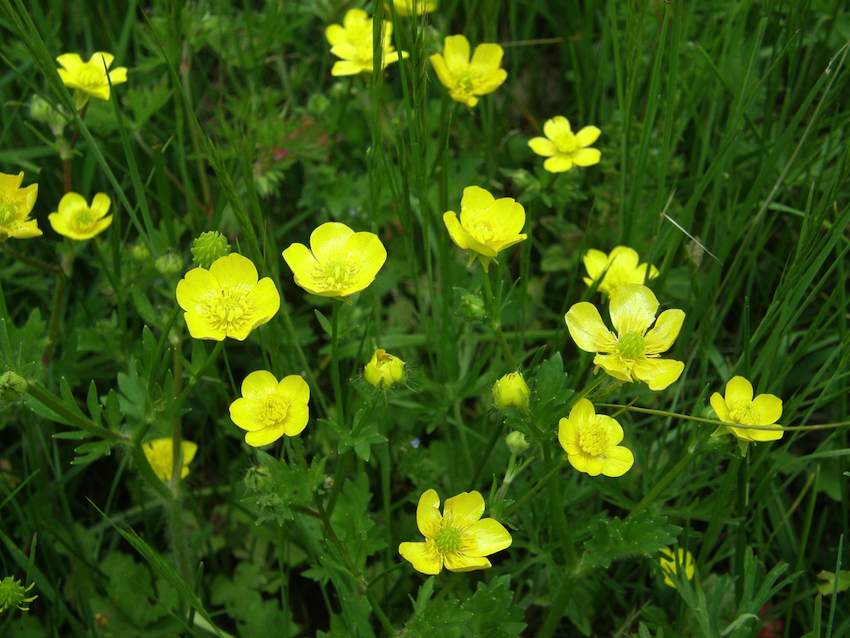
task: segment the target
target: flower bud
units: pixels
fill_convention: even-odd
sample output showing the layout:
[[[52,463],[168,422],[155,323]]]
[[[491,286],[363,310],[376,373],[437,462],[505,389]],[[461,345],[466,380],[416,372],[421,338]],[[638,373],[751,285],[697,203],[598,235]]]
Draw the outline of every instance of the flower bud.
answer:
[[[500,378],[493,386],[492,391],[494,401],[497,407],[503,409],[511,407],[523,409],[527,408],[529,401],[530,391],[521,373],[519,372],[511,372]]]
[[[207,269],[219,258],[231,254],[230,245],[224,235],[217,231],[209,231],[203,233],[194,240],[191,248],[191,252],[194,263],[203,268]]]
[[[149,260],[151,255],[149,249],[143,244],[139,243],[131,246],[130,250],[130,254],[133,260],[140,262],[144,262]]]
[[[0,395],[7,394],[20,396],[27,392],[28,387],[28,383],[26,379],[20,375],[12,371],[5,371],[0,377]]]
[[[371,359],[366,365],[364,369],[364,376],[368,383],[376,387],[386,389],[400,382],[404,381],[406,377],[405,364],[402,360],[386,352],[385,350],[378,348],[375,351]]]
[[[511,431],[506,438],[506,443],[508,447],[513,454],[521,454],[529,448],[529,444],[526,439],[523,433],[518,431]]]
[[[460,316],[468,321],[482,321],[486,316],[486,311],[483,299],[478,295],[462,289],[456,289],[458,292],[458,304],[457,311]]]
[[[154,263],[156,270],[163,275],[171,275],[179,273],[183,270],[183,260],[179,255],[172,253],[167,253],[157,258]]]

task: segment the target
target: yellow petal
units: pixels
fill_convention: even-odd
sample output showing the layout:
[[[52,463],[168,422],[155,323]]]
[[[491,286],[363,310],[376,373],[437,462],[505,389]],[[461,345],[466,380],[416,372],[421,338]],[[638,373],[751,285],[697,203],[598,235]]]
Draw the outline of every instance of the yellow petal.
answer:
[[[442,54],[432,54],[430,58],[431,63],[438,78],[443,85],[450,88],[454,83],[454,77],[450,71]]]
[[[650,289],[642,285],[634,284],[629,284],[618,287],[611,295],[609,311],[612,322],[619,336],[631,333],[636,333],[643,336],[654,321],[659,302]]]
[[[111,203],[109,196],[104,193],[97,193],[94,197],[90,209],[99,218],[105,217],[109,210]]]
[[[312,289],[319,288],[314,279],[314,273],[318,265],[314,256],[306,246],[300,243],[293,243],[283,251],[282,256],[292,272],[296,283],[303,288]]]
[[[752,401],[753,397],[753,388],[750,382],[745,378],[741,376],[735,376],[726,384],[725,399],[727,405],[731,403],[744,402]]]
[[[338,222],[328,222],[320,225],[311,233],[310,240],[310,248],[317,261],[321,263],[326,261],[343,257],[345,253],[345,245],[349,238],[354,235],[354,231],[346,225]]]
[[[573,165],[573,161],[569,157],[562,155],[558,155],[546,159],[543,166],[546,171],[553,173],[557,173],[566,172],[572,169]]]
[[[632,367],[618,354],[597,354],[593,361],[594,365],[601,367],[607,374],[618,380],[625,382],[629,382],[633,381],[632,372]]]
[[[263,429],[262,421],[256,415],[257,402],[251,399],[240,397],[231,403],[229,407],[229,415],[234,424],[246,431],[254,431]]]
[[[345,60],[335,62],[331,70],[331,76],[338,77],[356,75],[362,72],[371,70],[370,68],[354,62]]]
[[[618,269],[627,270],[632,270],[638,267],[639,260],[639,255],[635,250],[627,246],[617,246],[613,248],[608,256],[608,259],[612,267],[616,265]]]
[[[623,475],[634,465],[634,457],[632,451],[623,446],[616,446],[606,451],[602,467],[601,473],[609,477],[618,477]]]
[[[270,278],[267,277],[260,280],[254,288],[249,292],[248,298],[254,306],[255,320],[251,325],[251,329],[266,323],[275,316],[279,309],[280,305],[280,295],[274,283]]]
[[[469,525],[479,520],[484,512],[485,506],[484,500],[481,494],[477,491],[463,492],[446,500],[444,507],[444,518],[452,520],[454,526],[464,526]]]
[[[437,492],[433,489],[429,489],[422,493],[418,502],[416,514],[417,525],[419,530],[426,538],[430,538],[436,535],[440,528],[442,517],[439,510],[440,500]]]
[[[57,56],[56,60],[64,69],[72,73],[77,71],[78,68],[84,64],[84,62],[78,54],[74,53],[68,53]]]
[[[719,393],[715,392],[710,397],[710,403],[718,419],[725,422],[731,422],[731,420],[727,406],[722,396]]]
[[[92,226],[90,230],[86,234],[86,239],[89,239],[99,234],[105,230],[111,225],[113,218],[114,217],[110,215],[100,220]]]
[[[257,284],[258,280],[258,276],[256,268],[251,260],[237,253],[232,253],[216,260],[210,267],[209,272],[222,287],[246,285],[253,286]]]
[[[19,239],[24,239],[37,237],[42,235],[42,231],[38,227],[36,220],[29,220],[20,224],[10,232],[10,236]]]
[[[464,533],[463,554],[475,557],[483,557],[508,548],[512,542],[512,537],[502,524],[492,518],[484,518],[467,527]]]
[[[659,354],[668,351],[679,334],[686,314],[681,310],[677,309],[671,309],[665,311],[660,314],[653,327],[649,330],[645,336],[645,352],[648,354]]]
[[[485,74],[489,72],[494,71],[500,67],[503,55],[503,50],[500,45],[493,43],[482,43],[477,46],[473,54],[470,65],[475,73]]]
[[[108,78],[109,76],[109,81],[112,85],[116,85],[124,83],[127,81],[127,75],[128,71],[126,67],[117,67],[108,73]]]
[[[441,557],[432,544],[424,542],[402,542],[399,546],[399,554],[406,560],[410,562],[415,570],[425,574],[434,575],[438,574],[442,571],[443,562]]]
[[[305,429],[309,419],[309,406],[305,403],[298,403],[290,406],[287,416],[283,425],[285,434],[290,437],[299,435]]]
[[[449,211],[443,214],[443,220],[451,238],[456,245],[462,249],[468,249],[472,240],[468,233],[464,230],[459,221],[455,212]]]
[[[285,430],[283,426],[278,426],[274,427],[269,427],[259,430],[247,432],[245,436],[245,442],[252,447],[261,447],[270,444],[284,436]]]
[[[491,567],[490,561],[486,558],[469,556],[458,553],[449,553],[444,556],[444,563],[447,570],[454,572],[465,572],[489,568]]]
[[[570,334],[577,346],[581,349],[588,352],[612,352],[616,347],[616,338],[604,324],[596,307],[588,302],[579,302],[571,307],[565,316],[565,320]]]
[[[580,452],[579,441],[579,428],[577,423],[569,418],[561,418],[559,421],[558,438],[561,446],[567,454],[576,454]]]
[[[579,449],[577,451],[568,453],[568,461],[573,468],[580,472],[587,473],[591,458]]]
[[[88,204],[83,196],[74,192],[68,192],[61,199],[58,206],[58,214],[67,219],[73,218],[81,211],[88,209]]]
[[[489,72],[478,80],[478,82],[474,84],[473,92],[477,95],[483,95],[491,93],[504,83],[507,77],[507,71],[501,68]],[[474,104],[469,105],[474,107]]]
[[[684,368],[684,363],[676,360],[643,358],[639,360],[633,365],[632,372],[636,379],[646,382],[651,390],[656,391],[664,390],[679,378]]]
[[[262,399],[277,391],[278,387],[278,381],[273,373],[263,370],[259,370],[250,373],[243,381],[241,387],[241,392],[244,397],[250,399]]]
[[[286,396],[287,400],[293,403],[298,403],[307,404],[310,397],[310,391],[309,386],[302,376],[298,375],[286,375],[277,385],[277,390],[281,393]]]
[[[595,280],[601,276],[605,272],[609,262],[608,256],[602,251],[594,249],[590,249],[585,254],[583,258],[583,262],[588,275],[593,280]]]
[[[467,211],[474,212],[489,209],[496,201],[493,195],[485,189],[477,186],[469,186],[464,188],[461,203],[461,220],[463,220]]]
[[[103,70],[105,72],[111,65],[114,60],[114,56],[110,53],[106,52],[95,52],[90,58],[88,64],[94,64],[98,70]]]
[[[600,162],[601,158],[601,153],[598,149],[588,148],[583,148],[572,152],[571,159],[576,166],[584,167],[594,165]]]
[[[223,340],[226,336],[224,331],[211,325],[205,316],[191,311],[186,311],[184,316],[190,335],[196,339],[207,339],[219,341]]]
[[[340,24],[331,24],[326,28],[325,33],[326,38],[330,45],[336,45],[344,43],[347,41],[345,30]]]
[[[565,116],[555,116],[545,122],[543,128],[545,136],[551,140],[554,140],[560,136],[561,136],[571,133],[570,123]]]
[[[60,235],[73,238],[74,232],[68,225],[66,219],[58,213],[50,213],[48,216],[48,221],[53,230]],[[179,283],[178,288],[179,290]]]
[[[615,446],[622,442],[624,435],[623,427],[612,417],[605,415],[595,415],[596,422],[604,425],[607,436],[608,444],[611,446]]]
[[[343,19],[343,24],[346,29],[354,28],[355,29],[359,28],[370,22],[370,19],[367,13],[363,9],[352,8],[347,11]]]
[[[219,290],[219,286],[217,281],[206,269],[198,268],[194,268],[186,273],[183,278],[178,283],[176,289],[176,297],[179,305],[185,311],[200,311],[205,298]]]
[[[597,140],[601,133],[600,129],[594,126],[585,126],[576,133],[576,141],[580,147],[586,147],[592,145]]]
[[[535,137],[529,140],[528,144],[532,151],[538,155],[545,157],[550,157],[556,154],[557,148],[553,142],[544,137]]]
[[[757,414],[758,420],[757,425],[768,425],[776,423],[781,417],[783,406],[782,400],[776,396],[771,394],[759,394],[753,401],[753,408]],[[783,432],[777,432],[780,436]]]
[[[524,207],[512,198],[506,197],[495,200],[489,211],[489,215],[491,222],[497,226],[504,237],[513,239],[522,229],[525,223],[526,217]]]
[[[605,465],[605,460],[603,457],[589,456],[585,455],[583,458],[584,469],[582,471],[591,476],[597,476],[602,473]]]
[[[466,36],[462,35],[457,35],[447,36],[444,41],[443,55],[448,68],[455,76],[463,72],[469,64],[470,58],[470,46]]]
[[[570,422],[576,423],[579,427],[590,422],[596,418],[596,414],[592,402],[585,398],[581,398],[575,403],[571,409],[569,417]]]
[[[360,265],[359,271],[364,278],[368,278],[370,283],[387,260],[387,251],[380,239],[376,234],[369,232],[357,232],[350,236],[344,244],[344,249],[347,253],[346,259]]]

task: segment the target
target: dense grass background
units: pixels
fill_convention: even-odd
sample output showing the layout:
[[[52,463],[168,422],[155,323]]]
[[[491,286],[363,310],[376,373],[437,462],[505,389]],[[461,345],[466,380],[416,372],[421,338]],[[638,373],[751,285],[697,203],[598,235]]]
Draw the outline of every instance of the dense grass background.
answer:
[[[0,616],[0,636],[368,636],[395,633],[410,636],[850,636],[846,595],[818,596],[816,574],[848,566],[847,427],[792,431],[776,443],[752,446],[745,457],[730,443],[709,438],[714,426],[668,415],[672,412],[711,418],[706,397],[738,373],[785,400],[783,425],[847,424],[850,350],[848,293],[850,76],[847,70],[850,12],[841,0],[681,2],[677,1],[443,0],[438,13],[397,25],[397,43],[411,58],[371,77],[333,79],[323,29],[355,1],[80,3],[1,0],[0,170],[38,181],[41,239],[4,243],[0,255],[0,372],[11,369],[32,381],[26,397],[5,396],[0,410],[0,573],[35,582],[33,609]],[[681,380],[662,393],[607,383],[595,400],[658,412],[618,411],[637,465],[621,479],[591,478],[563,465],[554,435],[574,396],[594,380],[589,356],[576,351],[562,318],[569,305],[588,297],[580,257],[589,246],[608,250],[623,242],[662,270],[653,287],[662,303],[688,313],[673,353],[688,364]],[[242,345],[231,341],[217,359],[210,344],[190,340],[174,298],[175,283],[190,266],[191,238],[218,229],[280,285],[282,313]],[[491,382],[509,370],[491,328],[498,318],[470,319],[467,293],[478,294],[483,276],[451,245],[440,218],[473,183],[519,199],[526,207],[528,240],[508,253],[491,275],[510,349],[534,389],[531,422],[492,410]],[[368,424],[352,434],[338,421],[330,378],[330,346],[320,320],[332,307],[296,288],[279,252],[327,219],[379,233],[390,256],[375,284],[341,312],[345,400]],[[415,500],[431,486],[444,497],[475,488],[488,495],[488,511],[511,527],[515,543],[485,572],[423,578],[396,555],[398,541],[416,539]],[[302,437],[260,453],[246,447],[226,411],[242,377],[259,368],[306,375],[312,386],[311,421]],[[448,102],[426,59],[452,32],[505,45],[508,82],[473,110]],[[82,121],[72,115],[58,136],[30,114],[34,95],[69,113],[73,100],[54,73],[56,54],[108,50],[131,72],[110,103],[91,103]],[[61,152],[73,139],[73,190],[111,194],[117,218],[109,232],[82,246],[62,241],[45,223],[64,191]],[[556,113],[602,129],[602,164],[552,178],[525,144]],[[137,444],[146,437],[170,435],[176,422],[201,449],[177,498],[151,478]],[[377,344],[409,362],[409,387],[382,398],[360,379],[360,370]],[[667,543],[687,546],[697,559],[697,579],[664,588],[656,551]],[[502,484],[510,453],[499,438],[511,429],[524,430],[532,443],[523,471]],[[329,510],[334,539],[324,532],[315,510]],[[116,444],[116,432],[132,436],[134,445]]]

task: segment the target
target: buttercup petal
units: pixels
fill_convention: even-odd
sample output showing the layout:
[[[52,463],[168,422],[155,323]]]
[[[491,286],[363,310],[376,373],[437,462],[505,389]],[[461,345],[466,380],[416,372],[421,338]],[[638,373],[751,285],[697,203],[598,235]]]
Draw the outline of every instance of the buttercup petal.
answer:
[[[440,501],[439,496],[434,489],[429,489],[422,493],[418,502],[416,515],[417,525],[420,533],[427,538],[435,536],[439,530],[442,519],[439,509]]]
[[[477,491],[463,492],[446,500],[444,507],[444,517],[452,520],[454,524],[460,526],[469,525],[479,520],[484,512],[485,506],[484,500],[481,494]]]
[[[556,155],[545,160],[544,165],[544,169],[549,172],[556,173],[566,172],[572,169],[574,163],[569,157],[562,155]]]
[[[206,297],[219,290],[219,285],[216,279],[212,276],[208,270],[200,268],[194,268],[188,271],[178,283],[176,289],[176,297],[179,305],[185,311],[199,311],[200,307],[203,303]]]
[[[338,77],[356,75],[364,71],[364,66],[351,61],[345,60],[339,60],[334,63],[331,70],[331,76]]]
[[[234,424],[246,431],[254,431],[263,429],[262,423],[256,416],[256,401],[241,396],[231,403],[229,407],[229,415]]]
[[[608,266],[609,260],[608,255],[601,251],[596,249],[589,249],[585,254],[583,258],[583,262],[588,275],[592,281],[602,276]]]
[[[632,373],[638,380],[643,381],[648,385],[651,390],[656,391],[664,390],[679,378],[684,368],[684,363],[676,360],[643,358],[637,361],[632,368]]]
[[[463,554],[476,557],[483,557],[508,548],[512,542],[512,537],[505,527],[493,518],[486,518],[478,521],[466,528],[465,533],[466,538],[463,544]]]
[[[382,242],[376,234],[369,232],[357,232],[350,236],[344,245],[347,255],[346,259],[350,261],[361,265],[360,272],[371,281],[386,262],[387,252]]]
[[[262,399],[277,391],[278,387],[278,381],[273,373],[263,370],[252,372],[246,376],[241,385],[241,392],[244,397],[250,399]]]
[[[422,573],[432,575],[436,575],[441,572],[443,565],[442,557],[430,543],[422,542],[402,542],[399,546],[398,550],[400,555],[406,560],[411,563],[414,569]]]
[[[304,378],[299,375],[286,375],[277,385],[277,391],[285,395],[290,402],[294,404],[296,403],[307,404],[310,397],[310,388]]]
[[[609,376],[624,382],[629,382],[633,381],[632,368],[619,354],[597,354],[593,361],[594,365],[601,367]]]
[[[345,246],[350,237],[355,234],[353,230],[344,224],[336,222],[326,222],[314,229],[310,237],[310,248],[317,261],[321,263],[326,261],[343,257],[345,254]]]
[[[483,74],[497,69],[500,67],[503,55],[503,49],[500,45],[493,43],[482,43],[477,46],[473,54],[470,65],[474,71]]]
[[[94,197],[90,209],[97,217],[102,218],[108,213],[111,203],[110,197],[104,193],[97,193]]]
[[[623,446],[616,446],[608,450],[605,455],[601,471],[605,476],[612,477],[618,477],[623,475],[634,465],[634,457],[632,451]]]
[[[543,127],[545,136],[551,140],[555,140],[557,137],[571,133],[571,129],[570,124],[566,117],[562,116],[555,116],[545,122]]]
[[[446,63],[445,59],[442,54],[437,53],[430,56],[430,59],[432,66],[440,81],[445,86],[449,86],[453,84],[454,78]]]
[[[725,400],[727,404],[735,402],[748,402],[753,400],[753,388],[750,382],[745,378],[741,376],[735,376],[727,382],[725,392]]]
[[[593,144],[599,137],[601,133],[600,129],[594,126],[585,126],[576,133],[576,141],[580,147],[587,147]]]
[[[256,268],[251,260],[237,253],[232,253],[216,260],[209,269],[210,273],[222,287],[246,285],[253,286],[258,283],[258,276]]]
[[[728,408],[724,399],[719,393],[715,392],[710,396],[710,404],[716,415],[719,421],[732,422],[729,413]]]
[[[297,403],[290,406],[284,425],[284,432],[288,437],[296,436],[302,432],[306,427],[309,420],[309,406],[305,403]]]
[[[647,331],[654,321],[659,302],[650,289],[642,285],[634,284],[628,284],[619,287],[612,293],[609,306],[609,311],[612,322],[619,336],[631,333],[636,333],[643,336]]]
[[[604,324],[597,308],[589,302],[580,302],[573,305],[565,315],[565,319],[570,335],[579,348],[588,352],[612,352],[616,347],[616,338]]]
[[[559,420],[558,438],[561,446],[568,454],[575,454],[580,452],[579,443],[579,428],[577,422],[565,417]]]
[[[472,239],[460,223],[455,212],[449,211],[443,214],[443,220],[451,238],[456,245],[462,249],[469,249]]]
[[[280,295],[274,283],[271,278],[265,277],[258,282],[248,295],[249,300],[253,303],[255,320],[251,327],[251,329],[268,322],[278,312],[280,305]]]
[[[487,558],[469,556],[458,553],[449,553],[444,556],[444,563],[447,570],[454,572],[465,572],[489,568],[491,564]]]
[[[468,40],[463,34],[447,36],[444,41],[443,55],[448,68],[454,76],[461,72],[469,65],[470,59],[470,46]]]
[[[596,415],[597,422],[604,424],[606,430],[607,438],[609,446],[615,446],[622,442],[624,435],[623,427],[612,417],[605,415]]]
[[[70,192],[63,195],[58,206],[58,214],[65,218],[72,218],[81,211],[88,208],[88,204],[83,196],[74,192]]]
[[[554,143],[550,140],[544,137],[534,137],[529,140],[528,144],[532,151],[538,155],[545,157],[549,157],[553,156],[557,153],[557,149]]]
[[[247,432],[245,436],[245,442],[252,447],[261,447],[272,443],[284,436],[286,430],[282,425],[275,427],[269,427],[254,431]]]
[[[207,339],[219,341],[223,340],[226,335],[223,330],[213,327],[204,315],[198,314],[192,311],[188,311],[184,313],[184,318],[191,337],[197,339]]]
[[[585,167],[597,164],[601,161],[601,153],[598,149],[590,148],[582,148],[575,151],[571,154],[571,158],[574,164],[581,167]]]
[[[678,336],[686,314],[682,310],[676,309],[671,309],[663,312],[659,315],[654,326],[645,334],[645,352],[649,354],[660,354],[669,350]]]
[[[76,71],[79,67],[83,65],[84,63],[80,56],[75,53],[65,53],[57,57],[56,60],[64,69],[70,72]]]
[[[777,396],[770,394],[759,394],[753,401],[753,406],[758,416],[758,425],[768,425],[776,423],[782,417],[783,403]]]

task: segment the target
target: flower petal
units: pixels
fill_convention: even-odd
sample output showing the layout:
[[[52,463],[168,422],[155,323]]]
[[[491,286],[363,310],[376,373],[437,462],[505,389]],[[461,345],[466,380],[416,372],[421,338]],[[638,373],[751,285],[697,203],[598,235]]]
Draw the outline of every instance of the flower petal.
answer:
[[[710,403],[719,421],[732,422],[729,413],[728,408],[724,399],[719,393],[715,392],[710,396]]]
[[[580,147],[587,147],[593,144],[599,137],[601,133],[600,129],[594,126],[585,126],[575,134],[576,141]]]
[[[318,264],[313,254],[304,244],[298,243],[293,243],[283,251],[282,255],[293,274],[296,284],[310,291],[320,288],[315,281],[314,274]]]
[[[341,44],[346,42],[346,37],[345,30],[341,24],[330,24],[325,31],[325,37],[329,44],[336,45]]]
[[[447,36],[444,41],[443,55],[448,69],[455,75],[457,75],[465,70],[470,61],[470,46],[466,36],[462,35],[457,35]]]
[[[471,60],[470,65],[474,73],[485,74],[494,71],[500,67],[503,56],[503,49],[500,45],[493,43],[482,43],[476,47]]]
[[[184,318],[191,337],[197,339],[207,339],[219,341],[223,340],[226,335],[224,331],[211,325],[205,316],[192,311],[188,311],[184,313]]]
[[[532,151],[538,155],[545,157],[550,157],[556,154],[557,149],[554,143],[550,140],[544,137],[534,137],[527,142]]]
[[[609,446],[615,446],[622,442],[624,435],[623,427],[612,417],[605,415],[596,415],[595,418],[597,423],[602,424],[605,428],[606,433]]]
[[[496,200],[490,192],[483,188],[476,186],[469,186],[464,188],[461,203],[461,220],[463,220],[467,214],[476,212],[486,210],[493,206]]]
[[[633,381],[632,372],[632,366],[627,363],[620,355],[616,354],[597,354],[593,361],[594,365],[601,367],[607,374],[618,380],[625,382],[629,382]]]
[[[565,315],[565,319],[570,335],[579,348],[588,352],[612,352],[616,347],[616,338],[603,322],[598,310],[594,305],[588,302],[580,302],[573,305]]]
[[[290,406],[287,416],[283,424],[284,428],[284,432],[288,437],[296,436],[302,432],[307,426],[309,419],[309,406],[305,403],[297,403]]]
[[[636,333],[641,336],[645,334],[654,321],[659,302],[650,289],[642,285],[634,284],[628,284],[616,288],[611,295],[609,311],[612,322],[620,338],[627,333]]]
[[[104,193],[97,193],[94,197],[90,209],[99,219],[105,217],[109,210],[111,203],[110,197]]]
[[[331,70],[331,75],[335,77],[341,77],[355,75],[370,70],[362,65],[352,61],[346,60],[341,60],[335,62]]]
[[[648,354],[660,354],[669,350],[675,340],[678,336],[686,314],[682,310],[676,309],[671,309],[663,312],[659,315],[654,326],[645,334],[645,352]]]
[[[83,196],[75,192],[68,192],[61,199],[58,206],[58,214],[65,218],[73,218],[81,211],[88,209],[88,204]]]
[[[606,451],[601,471],[605,476],[612,477],[618,477],[623,475],[634,465],[634,457],[632,451],[623,446],[616,446]]]
[[[65,53],[57,57],[56,60],[64,69],[72,73],[85,63],[84,62],[78,53]]]
[[[439,509],[440,501],[438,493],[433,489],[429,489],[422,493],[418,502],[416,514],[417,525],[419,530],[426,538],[430,538],[436,535],[439,530],[442,519]]]
[[[458,247],[462,249],[469,249],[472,239],[460,223],[455,212],[449,211],[443,214],[443,220],[451,238]]]
[[[181,308],[185,311],[192,311],[196,312],[200,311],[202,303],[207,296],[218,291],[219,285],[216,279],[212,276],[208,270],[200,268],[194,268],[188,271],[178,283],[176,289],[176,298]],[[50,224],[54,224],[53,219]]]
[[[256,268],[251,260],[237,253],[232,253],[216,260],[211,266],[209,270],[210,274],[215,278],[222,287],[233,286],[240,286],[244,285],[253,286],[258,283],[258,276]]]
[[[245,436],[245,442],[252,447],[261,447],[272,443],[284,436],[286,429],[282,426],[277,426],[273,427],[269,427],[254,431],[247,432]]]
[[[255,318],[252,329],[267,322],[276,315],[280,307],[280,295],[274,283],[271,278],[265,277],[259,281],[255,287],[248,293],[248,298],[252,303],[254,308]]]
[[[406,560],[410,562],[415,570],[425,574],[434,575],[438,574],[442,571],[443,563],[442,558],[431,543],[423,542],[401,542],[398,549],[400,555]]]
[[[350,237],[354,235],[354,231],[345,224],[336,222],[326,222],[317,227],[311,234],[310,239],[310,248],[317,261],[321,263],[326,261],[343,257],[345,253],[345,246]]]
[[[583,258],[583,262],[588,275],[591,280],[595,280],[604,274],[609,263],[609,257],[602,251],[595,249],[590,249],[585,254]]]
[[[490,220],[498,227],[504,238],[516,236],[522,229],[525,223],[526,217],[524,207],[512,198],[506,197],[495,200],[489,211]]]
[[[665,389],[679,378],[684,368],[684,363],[680,361],[666,359],[644,358],[639,360],[633,365],[632,373],[638,380],[646,382],[650,389],[654,391],[659,391]]]
[[[463,492],[446,500],[444,507],[444,518],[452,520],[452,525],[461,526],[469,525],[479,520],[484,512],[485,506],[484,500],[481,494],[477,491]]]
[[[771,394],[759,394],[753,401],[753,407],[757,415],[758,420],[757,425],[770,425],[775,423],[782,417],[783,404],[782,400],[776,396]]]
[[[569,418],[564,417],[559,420],[558,437],[561,447],[569,454],[575,454],[580,452],[579,443],[579,427],[577,422]]]
[[[571,129],[570,124],[566,117],[562,116],[555,116],[545,122],[543,128],[545,136],[551,140],[554,140],[558,137],[571,133]]]
[[[278,381],[274,374],[268,371],[262,370],[258,370],[250,373],[243,381],[241,385],[241,392],[243,397],[251,399],[262,399],[277,391],[278,387]]]
[[[310,397],[310,391],[309,386],[302,376],[298,375],[286,375],[277,385],[277,390],[281,393],[286,396],[287,400],[293,403],[298,403],[307,404]]]
[[[599,163],[601,159],[601,153],[598,149],[590,148],[583,148],[572,152],[571,155],[571,159],[576,166],[584,167],[594,165]]]
[[[468,556],[483,557],[508,548],[512,542],[512,537],[505,527],[493,518],[484,518],[467,527],[464,533],[465,536],[462,553]]]
[[[387,258],[387,251],[380,239],[376,234],[369,232],[357,232],[350,236],[346,242],[344,248],[347,252],[346,261],[360,265],[360,273],[363,279],[368,278],[367,286],[372,281],[383,266]]]
[[[752,401],[753,397],[753,388],[750,382],[745,378],[741,376],[735,376],[727,382],[725,392],[725,399],[726,403],[747,402]]]
[[[566,172],[572,169],[573,165],[573,161],[569,157],[562,155],[556,155],[558,156],[551,157],[546,160],[543,165],[545,170],[552,173],[557,173]]]
[[[447,570],[454,572],[465,572],[489,568],[492,566],[490,562],[487,558],[469,556],[458,553],[449,553],[444,556],[444,563]]]
[[[240,397],[231,403],[229,407],[229,415],[234,424],[246,431],[253,431],[263,429],[263,426],[256,415],[257,402],[251,399]]]
[[[443,56],[444,55],[438,53],[430,56],[431,63],[438,78],[443,85],[450,88],[454,83],[454,77],[449,69]]]

